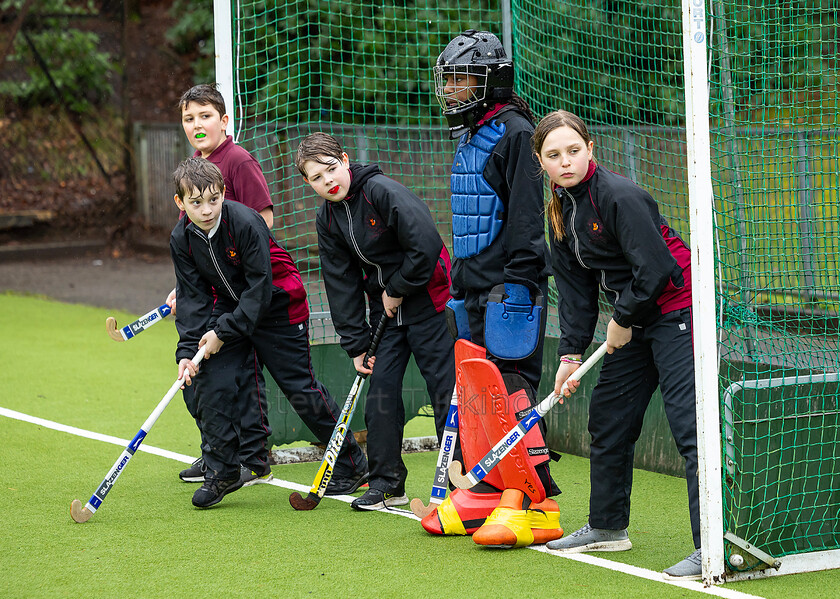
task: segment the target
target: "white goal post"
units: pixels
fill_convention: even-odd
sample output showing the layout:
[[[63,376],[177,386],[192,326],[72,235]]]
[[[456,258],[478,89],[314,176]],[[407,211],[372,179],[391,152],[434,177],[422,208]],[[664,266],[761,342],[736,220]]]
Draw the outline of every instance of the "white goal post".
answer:
[[[709,86],[706,56],[707,49],[705,0],[683,0],[683,35],[686,111],[686,136],[691,248],[693,335],[694,339],[698,459],[703,580],[707,584],[722,582],[724,574],[720,425],[718,394],[718,358],[715,301],[715,269],[713,237],[713,190],[712,186],[709,123]]]
[[[707,22],[712,23],[707,14],[705,0],[682,0],[686,112],[686,134],[692,267],[693,319],[697,405],[697,424],[703,581],[708,585],[726,582],[789,574],[840,568],[840,550],[816,551],[775,558],[724,530],[724,515],[721,440],[722,428],[718,371],[719,361],[715,287],[714,200],[711,164],[710,110]],[[733,573],[725,565],[724,539],[768,563],[766,568]],[[777,379],[762,380],[760,385],[735,383],[733,386],[769,387]]]
[[[216,82],[223,97],[229,117],[229,121],[226,132],[236,140],[238,128],[237,118],[238,108],[234,102],[234,79],[235,73],[233,57],[233,37],[232,33],[234,24],[230,0],[214,0],[214,37]]]

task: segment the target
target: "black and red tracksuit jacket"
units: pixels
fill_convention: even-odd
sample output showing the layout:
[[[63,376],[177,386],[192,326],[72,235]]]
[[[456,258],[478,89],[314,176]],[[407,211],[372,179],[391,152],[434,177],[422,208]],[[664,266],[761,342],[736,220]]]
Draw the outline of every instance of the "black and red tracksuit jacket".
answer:
[[[208,329],[215,330],[220,340],[226,342],[241,337],[248,337],[266,319],[275,324],[296,324],[306,321],[309,315],[306,293],[300,274],[288,252],[277,244],[262,217],[255,211],[238,202],[224,201],[218,226],[209,236],[185,217],[175,226],[170,237],[170,249],[177,280],[176,292],[178,315],[176,323],[180,338],[176,352],[176,360],[193,357],[197,350],[199,340]]]
[[[586,176],[580,184],[571,188],[554,187],[553,192],[561,200],[565,236],[561,241],[550,226],[551,260],[558,292],[559,325],[562,333],[558,350],[559,355],[581,353],[591,344],[598,317],[598,291],[600,287],[615,310],[612,317],[621,327],[644,326],[665,313],[691,306],[690,249],[661,215],[651,195],[628,179],[591,162]]]
[[[352,358],[363,353],[369,346],[370,330],[367,322],[364,295],[368,296],[372,313],[383,311],[381,297],[384,289],[390,297],[403,297],[394,320],[395,325],[410,325],[426,319],[443,310],[449,297],[450,259],[427,205],[407,188],[382,173],[377,165],[350,164],[351,184],[347,196],[340,202],[324,201],[316,216],[320,261],[333,324],[341,340],[341,345]]]

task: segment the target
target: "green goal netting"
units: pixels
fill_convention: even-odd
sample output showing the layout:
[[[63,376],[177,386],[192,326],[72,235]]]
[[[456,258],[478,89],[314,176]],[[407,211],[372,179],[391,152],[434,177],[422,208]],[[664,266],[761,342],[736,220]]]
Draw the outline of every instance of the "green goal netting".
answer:
[[[329,310],[320,280],[314,217],[320,200],[293,167],[294,153],[303,137],[322,130],[338,138],[353,162],[378,163],[385,174],[394,177],[427,202],[448,246],[451,238],[451,213],[449,207],[449,170],[454,149],[434,95],[432,66],[449,39],[468,28],[489,29],[501,35],[499,2],[426,1],[403,3],[335,0],[327,3],[310,0],[298,0],[274,7],[264,2],[234,2],[232,12],[234,17],[233,52],[236,82],[235,97],[240,111],[238,141],[259,157],[275,199],[275,235],[291,252],[308,283],[310,308],[315,314]],[[327,321],[322,328],[313,319],[312,342],[336,341]]]
[[[723,422],[723,515],[727,556],[734,550],[745,557],[742,569],[767,566],[743,547],[757,548],[765,557],[840,548],[840,412],[838,408],[840,361],[838,306],[840,302],[840,168],[837,40],[840,30],[835,2],[789,2],[769,7],[763,1],[706,1],[707,15],[712,173],[715,196],[715,271],[720,359],[719,392]],[[593,126],[598,160],[650,190],[673,226],[688,239],[684,80],[680,2],[660,0],[629,3],[515,1],[514,34],[518,72],[517,87],[541,115],[557,106],[577,112]]]
[[[724,417],[724,529],[774,557],[840,547],[840,410],[840,355],[838,322],[840,241],[840,174],[837,40],[840,27],[835,2],[762,3],[724,1],[712,3],[710,43],[712,161],[716,197],[719,328],[721,352],[721,410]]]
[[[719,342],[719,387],[723,512],[727,556],[749,546],[742,569],[765,567],[756,555],[780,556],[840,548],[840,467],[838,441],[840,258],[840,182],[838,42],[840,31],[835,1],[816,0],[770,3],[745,0],[706,1],[715,246],[702,250],[715,255],[716,324]],[[488,29],[501,37],[509,30],[517,69],[516,88],[539,117],[558,107],[573,111],[590,123],[598,161],[650,190],[673,227],[689,242],[689,208],[681,1],[594,2],[583,0],[512,0],[509,13],[504,3],[454,0],[399,2],[297,0],[276,8],[266,2],[232,2],[232,56],[238,141],[259,157],[276,200],[276,235],[291,250],[308,283],[313,312],[329,311],[319,276],[314,217],[318,201],[293,168],[293,154],[301,138],[318,129],[338,136],[354,161],[375,162],[426,200],[448,244],[451,231],[448,184],[453,148],[434,98],[431,67],[448,40],[467,28]],[[314,342],[335,341],[327,319],[312,331]],[[549,334],[558,335],[555,317],[549,316]],[[595,337],[603,339],[605,317]]]
[[[792,2],[772,7],[744,0],[706,3],[710,73],[710,128],[715,211],[716,269],[723,448],[724,529],[733,549],[746,557],[742,569],[767,566],[743,548],[748,545],[771,557],[840,547],[840,468],[838,392],[840,388],[838,240],[840,236],[840,170],[837,39],[839,30],[836,6],[829,2]],[[688,226],[681,4],[671,1],[624,3],[594,3],[582,1],[516,2],[513,14],[519,90],[540,114],[557,107],[573,110],[593,125],[598,160],[650,190],[673,225],[688,239]]]

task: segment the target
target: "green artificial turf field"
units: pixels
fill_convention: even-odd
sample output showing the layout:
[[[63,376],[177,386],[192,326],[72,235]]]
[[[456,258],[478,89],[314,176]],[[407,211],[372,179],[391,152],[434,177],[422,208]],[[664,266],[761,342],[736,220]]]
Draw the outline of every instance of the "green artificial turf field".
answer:
[[[125,447],[0,415],[0,499],[3,503],[0,597],[191,597],[195,596],[346,597],[654,597],[658,598],[702,596],[699,585],[673,586],[658,580],[658,572],[691,552],[684,480],[637,470],[630,533],[635,548],[625,553],[591,554],[598,560],[650,570],[655,580],[527,549],[505,551],[478,547],[467,537],[432,537],[415,520],[390,513],[356,513],[343,501],[327,498],[312,512],[295,512],[288,503],[289,489],[276,485],[260,485],[237,491],[212,510],[195,510],[189,501],[197,486],[179,482],[180,461],[139,450],[95,515],[86,524],[75,524],[68,515],[71,499],[87,500]],[[0,408],[127,440],[133,436],[178,375],[173,356],[176,334],[172,320],[164,321],[127,343],[115,343],[104,332],[106,310],[0,293],[0,363],[3,369]],[[781,598],[835,596],[840,573],[835,571],[745,582],[712,590],[720,596]],[[587,520],[588,461],[567,455],[551,469],[564,493],[558,498],[563,526],[573,531]],[[178,395],[145,440],[144,445],[178,452],[185,461],[198,455],[198,434]],[[436,453],[405,455],[409,472],[407,494],[427,501]],[[310,486],[318,463],[272,467],[276,479]],[[411,430],[430,425],[428,419],[414,419]],[[137,317],[116,312],[120,325]]]

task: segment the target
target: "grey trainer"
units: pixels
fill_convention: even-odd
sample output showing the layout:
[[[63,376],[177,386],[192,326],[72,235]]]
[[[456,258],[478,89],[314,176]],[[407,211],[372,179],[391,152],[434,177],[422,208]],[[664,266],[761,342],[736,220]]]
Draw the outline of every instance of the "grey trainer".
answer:
[[[240,469],[240,481],[243,487],[251,486],[256,484],[267,483],[274,478],[269,466],[266,472],[260,474],[241,464]]]
[[[663,578],[667,580],[696,580],[702,577],[702,550],[698,549],[678,563],[663,571]]]
[[[600,529],[592,528],[588,523],[580,529],[563,538],[548,542],[546,546],[548,549],[570,553],[577,553],[593,551],[615,552],[629,550],[632,546],[626,529],[618,530]]]

